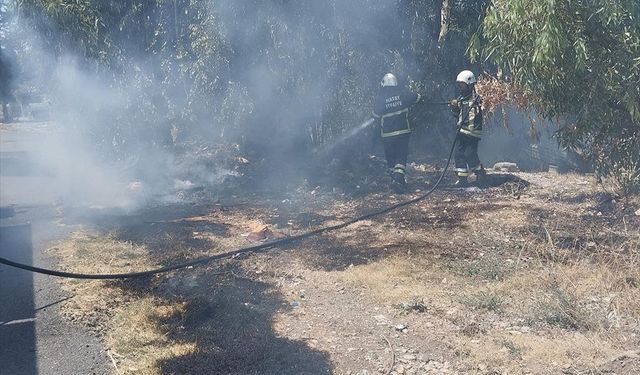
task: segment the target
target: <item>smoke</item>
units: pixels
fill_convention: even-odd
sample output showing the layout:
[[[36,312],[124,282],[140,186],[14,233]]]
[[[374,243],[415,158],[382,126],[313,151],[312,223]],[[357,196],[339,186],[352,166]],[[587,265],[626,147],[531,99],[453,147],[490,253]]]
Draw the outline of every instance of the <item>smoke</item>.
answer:
[[[268,186],[279,186],[304,180],[308,160],[318,156],[312,151],[334,149],[345,143],[340,140],[365,135],[360,124],[371,116],[371,105],[383,73],[393,70],[405,79],[408,71],[401,65],[402,55],[408,60],[413,58],[408,50],[410,29],[396,0],[372,1],[310,1],[290,2],[239,0],[240,1],[211,3],[210,12],[217,15],[222,33],[231,47],[229,80],[242,85],[252,102],[252,111],[242,126],[245,131],[241,144],[250,159],[267,159],[266,171],[257,182]],[[370,146],[370,137],[366,136],[365,146]],[[353,148],[354,153],[369,151]]]
[[[45,173],[47,186],[42,188],[53,193],[57,200],[69,206],[86,207],[105,207],[132,208],[141,197],[139,189],[133,189],[127,186],[136,180],[127,165],[127,160],[116,160],[104,153],[104,148],[95,136],[107,122],[105,114],[120,110],[124,105],[124,98],[115,90],[107,86],[101,81],[81,70],[73,58],[64,56],[52,71],[49,84],[49,95],[52,102],[51,115],[55,122],[35,133],[20,131],[20,141],[28,149],[30,162],[39,170]],[[15,125],[18,131],[29,126]]]
[[[512,107],[507,107],[504,112],[497,112],[487,123],[484,137],[479,146],[479,153],[484,163],[490,167],[497,162],[507,161],[517,163],[520,169],[524,171],[547,171],[550,165],[556,166],[561,171],[575,170],[588,171],[589,169],[584,160],[576,154],[560,148],[554,134],[559,128],[556,123],[543,119],[533,111],[528,113]]]
[[[103,32],[108,38],[110,48],[86,57],[76,43],[63,43],[60,51],[37,41],[70,37],[60,25],[45,28],[55,34],[43,35],[26,20],[19,21],[16,45],[28,46],[22,50],[23,79],[49,95],[57,131],[38,143],[33,158],[49,172],[53,185],[64,201],[80,205],[134,208],[151,200],[167,200],[178,191],[204,186],[215,189],[227,179],[242,176],[241,159],[256,164],[263,159],[271,177],[259,182],[269,184],[290,177],[282,174],[309,157],[313,150],[339,148],[339,139],[358,137],[371,111],[371,103],[382,74],[394,70],[403,82],[420,81],[431,94],[443,91],[434,81],[449,81],[448,70],[457,70],[457,66],[447,66],[444,74],[436,57],[424,51],[436,49],[437,31],[437,9],[416,2],[392,0],[316,1],[283,2],[279,1],[242,0],[223,2],[176,2],[126,10],[126,5],[105,14],[127,14],[120,19],[106,19]],[[157,24],[146,31],[140,21]]]
[[[246,125],[249,129],[251,148],[268,153],[275,150],[293,152],[309,147],[309,143],[322,143],[345,128],[359,123],[367,113],[367,108],[377,82],[386,69],[392,68],[382,59],[369,59],[373,56],[384,56],[385,52],[397,48],[388,42],[388,35],[398,35],[393,28],[398,23],[389,21],[397,16],[396,1],[355,1],[347,2],[339,1],[319,2],[305,1],[293,3],[263,2],[242,0],[212,4],[211,11],[218,14],[225,35],[234,51],[230,59],[232,69],[230,80],[243,83],[254,102],[254,110]],[[269,138],[271,144],[264,144],[264,136]]]

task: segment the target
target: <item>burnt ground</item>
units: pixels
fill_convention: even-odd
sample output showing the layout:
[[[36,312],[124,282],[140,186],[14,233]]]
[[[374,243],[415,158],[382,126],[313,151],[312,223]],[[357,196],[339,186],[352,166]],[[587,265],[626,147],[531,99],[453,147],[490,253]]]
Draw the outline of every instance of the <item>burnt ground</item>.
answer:
[[[315,237],[261,254],[248,255],[151,278],[124,282],[64,283],[77,297],[64,303],[66,316],[92,328],[113,354],[120,373],[320,374],[543,373],[598,374],[602,373],[637,374],[640,326],[638,257],[639,223],[637,199],[620,200],[600,190],[591,176],[495,172],[486,186],[463,189],[444,188],[422,202],[326,235]],[[143,269],[234,249],[280,235],[287,235],[330,224],[418,195],[428,189],[438,173],[432,164],[413,164],[411,193],[397,194],[389,189],[384,174],[342,176],[340,184],[306,180],[297,187],[280,186],[272,191],[237,189],[227,195],[217,192],[215,201],[202,198],[214,195],[208,191],[182,192],[185,203],[153,206],[128,214],[69,215],[64,220],[84,223],[85,229],[52,249],[64,268],[84,272],[107,272]],[[381,165],[379,160],[370,159],[371,166]]]
[[[58,304],[70,330],[90,330],[105,348],[113,374],[325,374],[493,374],[497,373],[566,374],[638,373],[640,337],[639,215],[640,203],[635,198],[620,199],[602,190],[589,175],[529,173],[493,174],[488,185],[461,190],[445,187],[424,201],[340,230],[258,254],[251,254],[153,277],[126,281],[62,281],[63,294],[74,297]],[[151,203],[133,212],[57,206],[58,226],[72,233],[50,247],[43,257],[54,260],[63,269],[89,273],[124,272],[152,268],[246,246],[274,237],[288,235],[341,221],[418,195],[432,187],[443,161],[424,161],[411,165],[409,191],[400,195],[389,189],[382,159],[362,158],[343,163],[327,162],[296,180],[297,170],[266,175],[261,165],[246,171],[246,177],[217,187],[177,192],[173,204]]]

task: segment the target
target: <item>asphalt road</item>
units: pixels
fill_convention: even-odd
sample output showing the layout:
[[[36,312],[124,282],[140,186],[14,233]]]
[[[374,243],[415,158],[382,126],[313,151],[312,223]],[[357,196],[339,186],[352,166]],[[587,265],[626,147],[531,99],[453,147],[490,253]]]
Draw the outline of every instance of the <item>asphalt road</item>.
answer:
[[[59,315],[59,304],[72,296],[63,292],[55,278],[34,274],[0,265],[0,375],[45,374],[67,375],[86,374],[110,374],[112,369],[102,343],[79,325],[72,324]],[[43,251],[53,242],[66,235],[71,228],[57,225],[54,204],[58,198],[52,186],[50,173],[32,160],[30,156],[39,143],[45,141],[50,130],[47,124],[34,124],[22,123],[0,129],[0,256],[24,263],[55,268],[55,261]]]

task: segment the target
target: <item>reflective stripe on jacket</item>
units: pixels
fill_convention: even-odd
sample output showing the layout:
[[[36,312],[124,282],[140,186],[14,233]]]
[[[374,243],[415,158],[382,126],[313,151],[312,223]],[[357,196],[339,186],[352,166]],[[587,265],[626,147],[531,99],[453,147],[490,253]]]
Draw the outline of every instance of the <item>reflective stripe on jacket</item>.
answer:
[[[481,105],[481,97],[475,93],[467,97],[459,99],[456,106],[452,107],[452,111],[458,120],[457,125],[461,127],[460,132],[464,134],[478,138],[482,138],[483,116]]]
[[[404,134],[411,133],[412,129],[408,117],[409,107],[417,103],[420,99],[420,95],[404,90],[398,87],[383,87],[380,91],[375,100],[373,117],[380,120],[381,133],[382,137],[390,137]]]

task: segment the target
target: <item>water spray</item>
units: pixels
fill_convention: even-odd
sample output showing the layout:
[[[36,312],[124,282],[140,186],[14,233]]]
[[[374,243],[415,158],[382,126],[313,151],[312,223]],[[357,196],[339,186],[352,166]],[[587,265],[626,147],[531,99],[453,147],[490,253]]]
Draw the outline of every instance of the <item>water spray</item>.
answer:
[[[359,125],[342,134],[338,139],[330,144],[323,147],[319,147],[314,150],[312,154],[325,154],[333,150],[340,145],[344,144],[347,141],[360,133],[370,126],[375,122],[375,118],[370,118]]]
[[[323,147],[316,148],[313,152],[314,155],[325,154],[332,151],[337,147],[344,144],[347,141],[360,133],[373,124],[377,120],[374,118],[370,118],[359,125],[342,134],[339,138],[330,144]],[[430,105],[434,106],[445,105],[449,105],[450,101],[440,102],[433,101],[427,102],[422,101],[421,103],[424,105]]]

